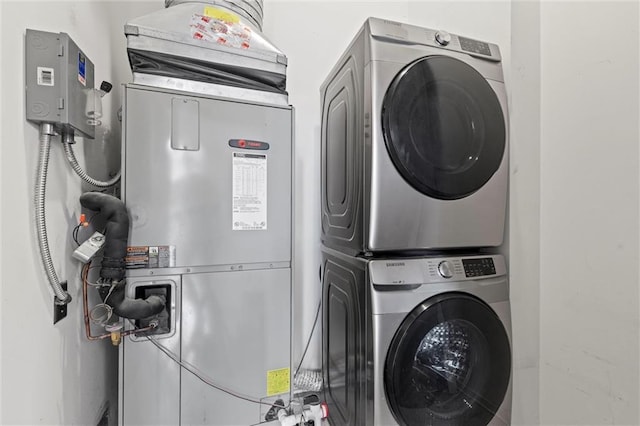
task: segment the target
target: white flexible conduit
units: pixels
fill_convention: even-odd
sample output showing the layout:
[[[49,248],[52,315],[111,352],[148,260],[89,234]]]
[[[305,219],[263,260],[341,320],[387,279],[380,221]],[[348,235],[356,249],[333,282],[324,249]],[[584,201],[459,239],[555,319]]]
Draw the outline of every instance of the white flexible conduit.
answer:
[[[55,293],[56,303],[65,304],[71,302],[71,297],[63,288],[57,276],[51,257],[48,242],[45,214],[45,202],[47,173],[49,158],[51,138],[55,133],[52,125],[48,123],[41,123],[40,128],[40,146],[35,189],[35,211],[36,229],[41,257],[50,285]]]
[[[89,176],[82,168],[79,164],[72,149],[71,144],[73,141],[73,135],[65,135],[63,137],[63,144],[66,157],[71,167],[82,180],[94,186],[102,188],[110,187],[116,184],[120,180],[121,174],[121,170],[111,179],[107,181],[99,181]]]

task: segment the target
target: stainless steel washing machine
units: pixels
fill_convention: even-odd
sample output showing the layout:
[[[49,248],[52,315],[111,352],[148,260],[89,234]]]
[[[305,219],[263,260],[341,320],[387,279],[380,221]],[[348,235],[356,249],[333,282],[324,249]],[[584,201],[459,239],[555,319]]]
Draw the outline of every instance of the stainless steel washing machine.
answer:
[[[500,246],[503,241],[507,195],[508,165],[507,101],[500,53],[497,45],[435,30],[373,18],[369,18],[321,87],[322,109],[321,143],[322,147],[322,238],[325,245],[355,255],[359,253]]]
[[[504,257],[499,255],[370,259],[349,256],[326,247],[323,251],[323,362],[325,398],[329,404],[331,425],[509,425],[511,416],[511,387],[510,308],[507,272]]]

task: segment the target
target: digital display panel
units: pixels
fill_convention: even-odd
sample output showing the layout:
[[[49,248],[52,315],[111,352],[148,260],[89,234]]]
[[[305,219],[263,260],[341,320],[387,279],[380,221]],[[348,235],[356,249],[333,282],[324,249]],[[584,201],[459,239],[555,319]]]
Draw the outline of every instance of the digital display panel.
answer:
[[[476,277],[496,274],[495,266],[492,257],[486,258],[464,259],[462,261],[466,277]]]
[[[491,56],[490,48],[488,43],[462,37],[459,37],[459,39],[462,50],[473,53],[483,54],[484,55]]]

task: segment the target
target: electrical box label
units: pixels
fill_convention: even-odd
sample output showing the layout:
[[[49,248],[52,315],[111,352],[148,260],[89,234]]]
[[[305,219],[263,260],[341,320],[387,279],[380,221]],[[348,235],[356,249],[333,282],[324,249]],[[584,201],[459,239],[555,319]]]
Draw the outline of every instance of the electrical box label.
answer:
[[[267,371],[267,396],[271,396],[285,393],[289,392],[290,388],[290,368],[284,368],[280,369]]]
[[[267,230],[267,156],[263,154],[253,154],[233,152],[232,183],[232,230]]]
[[[125,259],[126,267],[128,269],[155,268],[166,268],[175,266],[175,246],[127,246],[127,255]]]
[[[43,86],[55,86],[55,76],[53,68],[43,67],[37,67],[37,84]]]
[[[86,58],[81,51],[78,54],[78,81],[84,86],[86,86]]]

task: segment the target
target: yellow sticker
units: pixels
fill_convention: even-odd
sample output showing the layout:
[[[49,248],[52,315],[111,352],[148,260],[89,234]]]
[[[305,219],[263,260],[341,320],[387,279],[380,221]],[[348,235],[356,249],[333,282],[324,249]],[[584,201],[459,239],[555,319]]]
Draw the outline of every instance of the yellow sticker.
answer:
[[[290,388],[290,368],[281,368],[283,369],[273,370],[267,371],[267,396],[271,396],[289,392]]]
[[[211,17],[225,22],[234,23],[238,23],[240,20],[238,16],[230,12],[224,11],[220,9],[210,6],[206,6],[204,10],[204,16]]]

